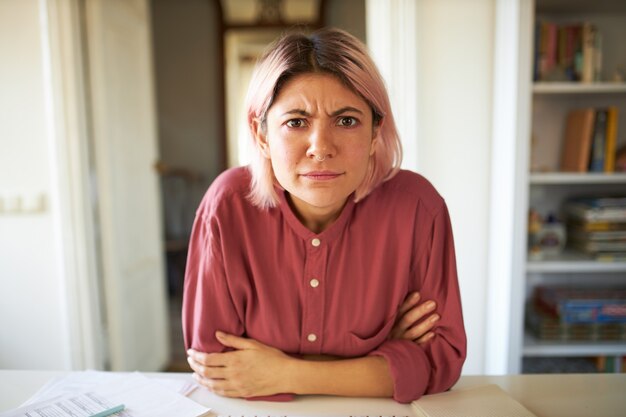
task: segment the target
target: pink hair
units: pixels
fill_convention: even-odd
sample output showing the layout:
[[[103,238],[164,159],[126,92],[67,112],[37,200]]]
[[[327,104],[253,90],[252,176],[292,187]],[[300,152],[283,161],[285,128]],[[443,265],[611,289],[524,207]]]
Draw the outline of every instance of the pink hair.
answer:
[[[399,169],[402,158],[402,150],[392,113],[388,95],[381,75],[361,42],[353,36],[344,31],[336,29],[321,29],[308,36],[300,33],[288,34],[274,42],[256,65],[249,87],[245,102],[248,123],[253,139],[255,122],[265,128],[267,113],[283,85],[294,76],[305,73],[327,73],[335,76],[370,105],[372,110],[374,123],[380,126],[375,151],[370,160],[366,176],[355,192],[355,201],[359,201],[370,193],[378,185],[394,176]],[[276,182],[270,161],[261,154],[260,149],[256,145],[250,168],[252,175],[251,190],[249,196],[254,205],[264,208],[277,206],[279,201],[275,188]]]

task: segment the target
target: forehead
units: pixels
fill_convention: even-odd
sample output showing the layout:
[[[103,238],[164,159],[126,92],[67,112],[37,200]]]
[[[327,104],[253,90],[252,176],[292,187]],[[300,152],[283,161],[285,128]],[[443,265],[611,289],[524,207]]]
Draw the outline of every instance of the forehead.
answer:
[[[365,100],[346,86],[335,76],[328,74],[309,73],[298,75],[289,80],[284,84],[274,102],[272,107],[318,107],[322,106],[331,110],[349,105],[364,110],[368,109],[369,107]]]

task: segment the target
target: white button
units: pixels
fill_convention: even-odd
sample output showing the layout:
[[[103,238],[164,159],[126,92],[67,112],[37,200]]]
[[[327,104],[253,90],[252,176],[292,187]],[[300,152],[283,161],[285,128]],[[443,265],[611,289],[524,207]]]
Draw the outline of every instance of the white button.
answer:
[[[316,335],[311,333],[307,336],[307,340],[310,342],[315,342],[317,340],[317,336]]]
[[[319,286],[319,281],[316,279],[311,279],[310,282],[311,287],[315,288]]]
[[[311,240],[311,244],[315,247],[316,247],[320,246],[321,242],[320,239],[316,238],[314,238]]]

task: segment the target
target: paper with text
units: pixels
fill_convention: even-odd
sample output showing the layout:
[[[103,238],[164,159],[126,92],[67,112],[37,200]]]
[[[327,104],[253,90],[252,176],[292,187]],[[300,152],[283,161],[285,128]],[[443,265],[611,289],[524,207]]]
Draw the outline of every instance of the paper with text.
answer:
[[[60,396],[50,400],[34,404],[1,414],[0,417],[62,417],[66,416],[79,417],[89,417],[106,410],[116,405],[112,403],[105,398],[93,392],[80,393],[82,394]],[[118,413],[117,416],[122,416],[122,413]]]
[[[98,398],[109,407],[121,404],[125,404],[125,410],[114,415],[118,417],[199,417],[208,414],[209,409],[167,388],[158,382],[137,373],[132,373],[100,385],[90,385],[88,391],[79,391],[80,384],[74,382],[72,392],[57,397],[53,400],[48,399],[34,403],[30,403],[24,407],[0,414],[1,417],[85,417],[93,414],[78,414],[63,405],[59,405],[55,408],[49,408],[56,402],[69,400],[76,402],[75,398],[79,398],[83,402],[86,395]],[[62,380],[52,384],[46,391],[37,393],[40,398],[46,393],[63,391],[63,385]]]

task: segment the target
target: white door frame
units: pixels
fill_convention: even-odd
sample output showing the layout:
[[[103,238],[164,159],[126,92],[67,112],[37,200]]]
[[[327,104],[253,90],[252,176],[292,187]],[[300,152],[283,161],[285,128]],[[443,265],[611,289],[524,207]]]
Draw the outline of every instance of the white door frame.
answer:
[[[47,126],[50,151],[51,181],[51,205],[58,251],[58,273],[63,284],[62,292],[65,335],[69,348],[66,352],[66,367],[73,370],[92,369],[104,369],[107,361],[107,346],[101,306],[95,223],[95,208],[92,196],[92,167],[90,153],[87,96],[80,12],[80,0],[39,0],[43,30],[44,67],[45,78]]]
[[[84,0],[89,74],[89,99],[95,167],[97,174],[97,196],[99,231],[98,238],[108,336],[111,371],[154,371],[163,369],[169,362],[169,334],[160,192],[158,174],[153,165],[159,160],[156,121],[156,103],[154,94],[150,4],[149,0]]]
[[[533,0],[496,0],[493,115],[492,122],[491,188],[489,246],[489,267],[487,293],[486,333],[487,337],[485,374],[514,374],[520,372],[523,347],[525,283],[526,223],[528,195],[528,178],[530,131],[531,67],[532,37],[526,35],[532,33]]]

